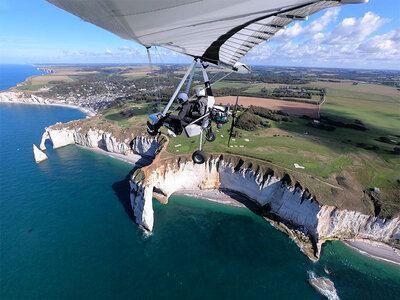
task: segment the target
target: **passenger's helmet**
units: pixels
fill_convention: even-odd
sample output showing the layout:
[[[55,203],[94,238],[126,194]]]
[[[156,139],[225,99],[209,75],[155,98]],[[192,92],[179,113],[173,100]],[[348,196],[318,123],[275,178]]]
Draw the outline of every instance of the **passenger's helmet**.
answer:
[[[177,97],[178,103],[181,104],[182,104],[188,101],[188,97],[186,93],[180,93]]]
[[[196,96],[199,97],[204,97],[206,95],[205,90],[204,88],[198,87],[200,88],[196,88],[195,93],[196,91]]]

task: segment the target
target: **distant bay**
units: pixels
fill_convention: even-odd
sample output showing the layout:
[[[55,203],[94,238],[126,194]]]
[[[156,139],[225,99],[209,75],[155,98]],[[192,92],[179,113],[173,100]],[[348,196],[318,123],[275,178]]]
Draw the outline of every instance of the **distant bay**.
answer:
[[[28,76],[47,74],[44,72],[39,70],[35,67],[31,65],[19,64],[0,64],[0,91],[6,90],[12,87],[16,86],[16,84],[24,81]]]

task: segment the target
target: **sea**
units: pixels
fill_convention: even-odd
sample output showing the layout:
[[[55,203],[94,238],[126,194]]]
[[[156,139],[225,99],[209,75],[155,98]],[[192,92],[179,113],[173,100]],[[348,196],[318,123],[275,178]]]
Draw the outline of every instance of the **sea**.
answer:
[[[338,242],[328,242],[323,247],[321,259],[316,263],[309,260],[289,238],[246,208],[233,207],[205,200],[183,196],[171,196],[169,204],[163,205],[154,200],[154,232],[148,237],[133,223],[129,200],[129,175],[134,166],[72,145],[53,150],[50,144],[46,145],[49,159],[39,164],[33,162],[32,143],[38,145],[45,127],[52,124],[86,117],[81,111],[60,107],[0,103],[0,299],[304,299],[324,299],[306,280],[312,275],[326,277],[333,281],[340,299],[400,299],[400,268],[366,257]],[[38,72],[33,66],[1,66],[2,72],[0,86],[5,89]]]

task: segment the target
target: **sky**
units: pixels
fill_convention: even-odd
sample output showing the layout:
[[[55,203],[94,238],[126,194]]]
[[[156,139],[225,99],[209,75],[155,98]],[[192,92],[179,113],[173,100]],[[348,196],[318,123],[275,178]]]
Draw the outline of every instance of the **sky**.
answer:
[[[291,24],[268,41],[256,46],[240,61],[252,65],[357,68],[366,69],[389,69],[400,70],[400,0],[370,0],[367,4],[347,5],[323,11],[309,17],[308,21],[299,21]],[[146,49],[137,43],[123,39],[96,26],[83,21],[43,0],[0,0],[0,63],[147,63]],[[190,63],[191,58],[162,48],[151,49],[153,60],[157,63]]]

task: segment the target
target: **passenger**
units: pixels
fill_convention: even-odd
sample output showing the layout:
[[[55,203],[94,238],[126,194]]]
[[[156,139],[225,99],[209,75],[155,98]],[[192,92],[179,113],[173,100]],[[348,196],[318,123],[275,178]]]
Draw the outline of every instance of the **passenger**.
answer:
[[[197,100],[194,104],[191,114],[192,117],[196,119],[202,116],[206,113],[208,102],[208,100],[206,96],[205,89],[203,88],[197,88],[196,91]]]
[[[192,108],[189,115],[184,118],[183,123],[183,127],[189,124],[203,116],[206,113],[208,101],[207,97],[205,97],[205,89],[201,88],[197,88],[196,91],[197,100],[192,104]]]

